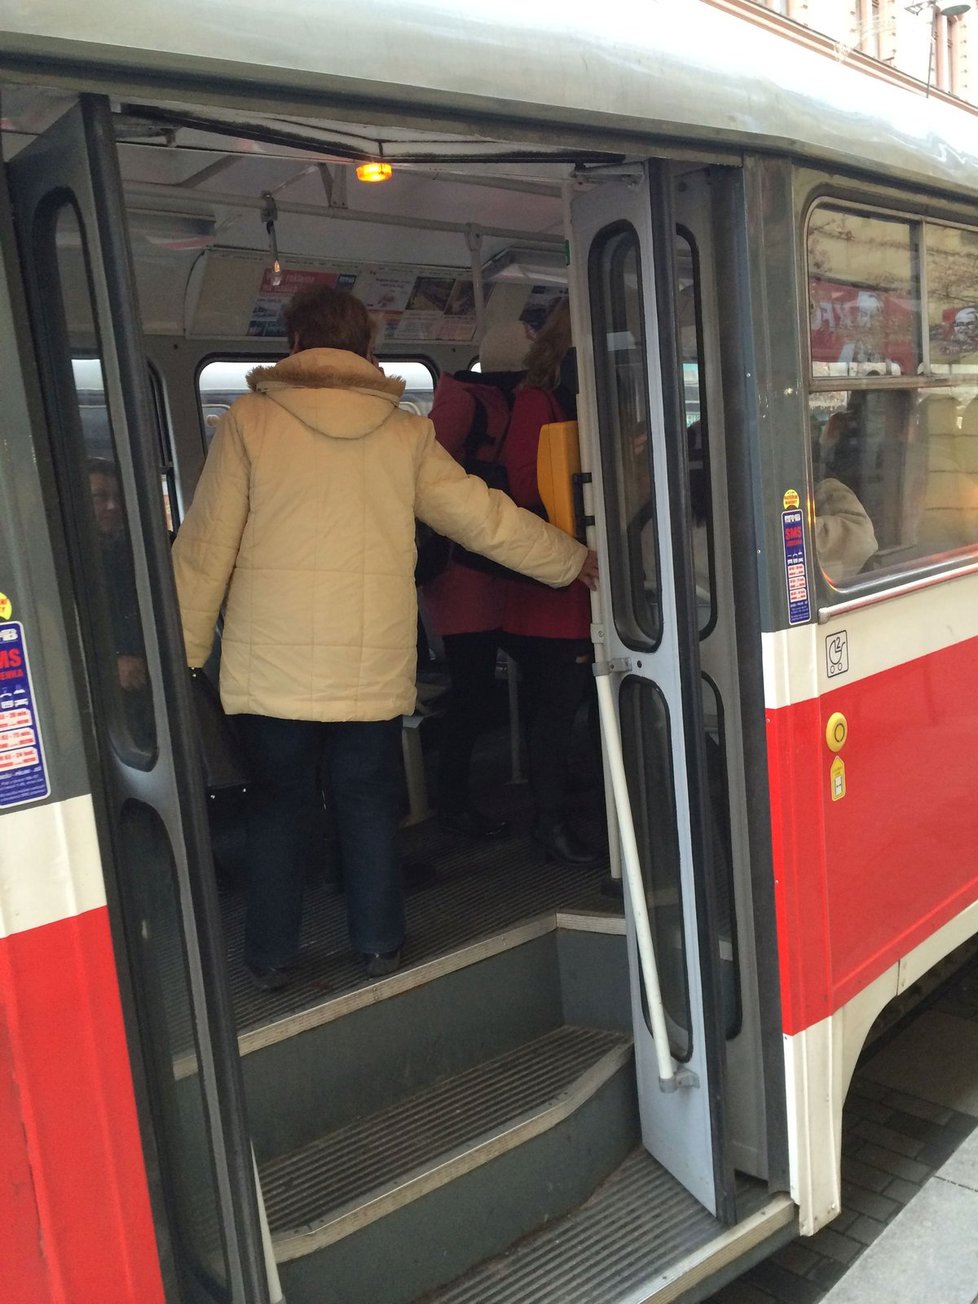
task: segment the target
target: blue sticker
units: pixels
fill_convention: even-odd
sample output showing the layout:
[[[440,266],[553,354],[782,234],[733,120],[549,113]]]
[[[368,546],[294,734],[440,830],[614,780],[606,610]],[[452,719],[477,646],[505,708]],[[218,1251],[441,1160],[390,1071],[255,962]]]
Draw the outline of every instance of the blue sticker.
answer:
[[[0,622],[0,809],[20,805],[47,797],[50,793],[34,702],[22,625],[17,621]]]
[[[808,622],[811,617],[811,607],[809,594],[804,532],[803,514],[800,509],[782,511],[782,523],[789,619],[790,625]]]

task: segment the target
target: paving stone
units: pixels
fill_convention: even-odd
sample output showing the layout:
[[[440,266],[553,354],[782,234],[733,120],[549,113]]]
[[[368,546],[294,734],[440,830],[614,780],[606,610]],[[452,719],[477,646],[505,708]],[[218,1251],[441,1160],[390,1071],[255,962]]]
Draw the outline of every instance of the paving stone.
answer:
[[[864,1246],[870,1245],[885,1228],[885,1224],[874,1219],[861,1215],[855,1221],[847,1231],[846,1236],[857,1241]]]
[[[762,1290],[766,1289],[784,1304],[818,1304],[823,1291],[813,1282],[786,1271],[769,1260],[757,1265],[749,1275],[753,1284],[758,1285]]]
[[[858,1160],[895,1177],[900,1177],[906,1180],[920,1183],[926,1179],[937,1165],[924,1163],[920,1160],[912,1159],[881,1146],[867,1144],[859,1152]]]
[[[750,1273],[746,1276],[730,1284],[709,1299],[705,1304],[772,1304],[776,1297],[767,1292],[760,1290],[749,1281]]]
[[[925,1146],[919,1153],[917,1162],[927,1165],[929,1171],[933,1172],[942,1167],[960,1145],[961,1137],[949,1136],[943,1144],[938,1144]],[[897,1174],[904,1176],[908,1174]]]
[[[907,1135],[890,1127],[883,1126],[868,1120],[859,1123],[855,1130],[858,1135],[890,1150],[913,1159],[926,1141],[933,1140],[942,1135],[941,1130],[934,1125],[912,1120],[922,1128],[931,1130],[935,1136],[928,1136],[918,1139],[912,1135]]]
[[[899,1092],[890,1092],[885,1098],[887,1103],[893,1107],[894,1113],[894,1126],[897,1115],[908,1115],[928,1121],[944,1124],[955,1112],[947,1107]]]
[[[884,1084],[868,1079],[857,1073],[853,1078],[850,1088],[850,1094],[869,1100],[879,1101],[884,1099],[890,1089]]]
[[[858,1242],[851,1240],[835,1231],[829,1226],[816,1234],[812,1239],[811,1244],[818,1252],[843,1264],[849,1264],[858,1256],[862,1247]]]
[[[844,1179],[842,1185],[842,1193],[843,1211],[853,1211],[871,1216],[881,1221],[886,1221],[898,1211],[901,1206],[893,1198],[854,1185]],[[830,1225],[837,1226],[838,1218]]]
[[[807,1237],[792,1242],[778,1250],[770,1259],[771,1262],[799,1276],[806,1276],[814,1265],[819,1261],[819,1255],[810,1248],[810,1242]],[[837,1226],[838,1219],[834,1219],[832,1225]]]
[[[867,1190],[881,1193],[889,1183],[894,1174],[881,1170],[855,1158],[846,1158],[843,1164],[843,1175],[844,1179]]]
[[[886,1188],[885,1195],[899,1202],[901,1206],[905,1206],[921,1190],[922,1186],[898,1177]]]
[[[831,1289],[844,1275],[849,1269],[849,1265],[841,1264],[834,1260],[824,1258],[819,1261],[809,1274],[809,1279],[823,1291]]]

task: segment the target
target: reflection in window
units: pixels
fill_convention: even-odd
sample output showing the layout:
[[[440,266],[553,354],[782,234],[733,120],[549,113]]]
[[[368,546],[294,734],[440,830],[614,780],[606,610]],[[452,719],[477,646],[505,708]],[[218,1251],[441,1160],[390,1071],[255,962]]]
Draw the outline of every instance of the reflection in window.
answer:
[[[71,463],[84,555],[77,560],[84,573],[89,612],[97,645],[95,672],[101,683],[113,746],[125,762],[148,770],[157,754],[153,700],[138,603],[128,518],[122,483],[117,466],[115,438],[105,400],[104,374],[99,356],[91,356],[73,367],[72,375],[77,421],[70,425],[75,434]],[[59,273],[66,249],[87,252],[75,208],[66,205],[59,210],[56,229],[56,245]],[[98,337],[89,296],[80,295],[71,315],[63,302],[64,319],[72,322],[72,334],[87,342]],[[59,279],[62,295],[65,278]]]
[[[676,239],[676,268],[678,315],[678,334],[682,359],[682,387],[687,433],[687,450],[694,574],[696,593],[698,629],[703,637],[713,623],[715,586],[713,556],[710,542],[712,513],[709,457],[702,364],[703,353],[700,332],[701,317],[698,261],[690,238],[679,232]]]
[[[928,225],[926,232],[927,305],[931,368],[934,373],[971,378],[970,383],[978,386],[978,231]]]
[[[648,433],[646,349],[637,234],[628,224],[617,224],[599,234],[591,248],[589,272],[601,448],[607,503],[611,582],[616,625],[624,643],[642,650],[656,646],[661,636],[662,623],[651,454]]]
[[[913,375],[922,364],[918,258],[918,224],[901,219],[891,219],[823,206],[812,212],[808,234],[811,357],[814,376]]]
[[[899,571],[911,562],[943,558],[978,542],[978,230],[871,216],[826,207],[816,209],[810,222],[809,251],[812,293],[812,377],[809,400],[812,429],[815,541],[821,569],[834,585],[844,587],[867,569]],[[916,248],[923,248],[927,301],[922,296]],[[858,341],[872,340],[873,348],[864,351]],[[887,378],[874,388],[871,375]]]

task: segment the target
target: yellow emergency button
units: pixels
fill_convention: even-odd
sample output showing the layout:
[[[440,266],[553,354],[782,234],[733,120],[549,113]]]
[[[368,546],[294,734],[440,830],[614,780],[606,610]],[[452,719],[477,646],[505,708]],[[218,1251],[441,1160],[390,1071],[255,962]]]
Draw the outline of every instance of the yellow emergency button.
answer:
[[[848,727],[846,718],[841,712],[835,712],[827,720],[825,733],[827,745],[832,752],[839,752],[845,744],[848,734]]]

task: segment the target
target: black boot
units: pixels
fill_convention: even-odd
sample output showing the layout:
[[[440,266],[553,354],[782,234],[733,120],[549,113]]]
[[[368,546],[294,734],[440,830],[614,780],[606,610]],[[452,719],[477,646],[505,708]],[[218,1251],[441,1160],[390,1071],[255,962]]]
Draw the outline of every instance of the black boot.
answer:
[[[601,863],[602,857],[583,842],[564,820],[559,819],[538,823],[532,834],[535,841],[544,848],[546,860],[556,860],[567,865],[579,867],[593,867]]]

